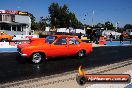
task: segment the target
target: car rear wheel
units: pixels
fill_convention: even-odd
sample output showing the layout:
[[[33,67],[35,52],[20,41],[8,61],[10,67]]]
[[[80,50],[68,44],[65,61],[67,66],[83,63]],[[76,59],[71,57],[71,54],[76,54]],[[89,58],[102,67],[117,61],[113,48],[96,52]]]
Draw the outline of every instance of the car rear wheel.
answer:
[[[79,58],[84,56],[85,54],[84,50],[81,50],[77,52],[77,57]]]
[[[31,62],[35,64],[37,64],[41,63],[44,57],[43,56],[41,53],[33,53],[31,58]]]

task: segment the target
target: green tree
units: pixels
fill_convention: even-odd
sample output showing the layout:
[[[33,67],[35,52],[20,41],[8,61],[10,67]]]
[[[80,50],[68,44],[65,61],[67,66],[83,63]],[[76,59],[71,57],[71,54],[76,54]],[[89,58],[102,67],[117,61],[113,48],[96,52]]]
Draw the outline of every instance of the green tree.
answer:
[[[96,27],[105,28],[105,25],[101,23],[96,23],[98,24],[94,26]]]
[[[132,29],[132,25],[130,24],[126,24],[124,27],[124,29]]]
[[[31,29],[33,30],[37,30],[37,24],[36,19],[33,14],[29,13],[29,14],[31,21]]]
[[[59,21],[59,27],[67,27],[68,25],[68,21],[67,17],[69,13],[69,10],[67,5],[65,4],[62,6],[60,6],[59,19],[58,17]]]
[[[60,7],[58,3],[53,3],[49,6],[48,10],[50,15],[50,19],[49,17],[51,25],[52,26],[58,27],[59,25],[59,20],[58,20],[60,13],[59,15],[60,11]]]
[[[117,32],[122,33],[123,33],[124,29],[125,28],[119,28],[118,26],[117,31]]]
[[[48,25],[46,21],[47,21],[47,18],[41,17],[40,18],[40,22],[39,20],[37,27],[38,25],[38,30],[45,31],[45,27]]]
[[[110,21],[106,21],[108,22],[105,22],[105,28],[107,28],[109,30],[113,30],[114,29],[113,25]]]
[[[74,28],[82,26],[82,23],[78,21],[74,13],[70,12],[69,11],[68,7],[65,3],[63,6],[59,6],[59,4],[57,3],[52,3],[49,7],[48,11],[49,11],[50,16],[50,20],[51,26],[60,27],[58,28],[63,27],[74,27]]]

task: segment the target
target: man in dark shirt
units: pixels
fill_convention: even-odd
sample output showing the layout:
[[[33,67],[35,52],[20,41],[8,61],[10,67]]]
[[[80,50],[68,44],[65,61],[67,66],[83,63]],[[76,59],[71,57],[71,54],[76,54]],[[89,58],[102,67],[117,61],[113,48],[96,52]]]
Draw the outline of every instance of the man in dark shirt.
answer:
[[[112,42],[113,36],[110,32],[110,42]]]
[[[123,37],[124,37],[122,32],[119,38],[120,38],[120,44],[123,44]]]
[[[80,31],[78,38],[81,39],[82,33]]]
[[[132,35],[130,35],[130,45],[132,42]]]

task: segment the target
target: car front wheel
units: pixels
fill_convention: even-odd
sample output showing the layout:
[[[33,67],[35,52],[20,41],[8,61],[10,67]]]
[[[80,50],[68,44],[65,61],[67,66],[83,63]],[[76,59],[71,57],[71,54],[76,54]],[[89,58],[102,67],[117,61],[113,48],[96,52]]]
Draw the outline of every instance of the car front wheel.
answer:
[[[31,58],[31,62],[35,64],[37,64],[41,63],[43,59],[43,55],[40,53],[33,53]]]
[[[0,41],[4,42],[8,42],[8,39],[3,39]]]

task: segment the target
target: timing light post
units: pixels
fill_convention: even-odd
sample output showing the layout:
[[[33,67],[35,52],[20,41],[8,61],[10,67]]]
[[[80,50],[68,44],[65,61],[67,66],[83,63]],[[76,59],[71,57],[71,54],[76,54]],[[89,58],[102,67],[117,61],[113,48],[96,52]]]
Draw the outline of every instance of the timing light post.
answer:
[[[116,22],[116,31],[118,27],[118,24],[120,23]]]
[[[94,27],[94,15],[95,13],[93,9],[92,16],[92,27]]]

